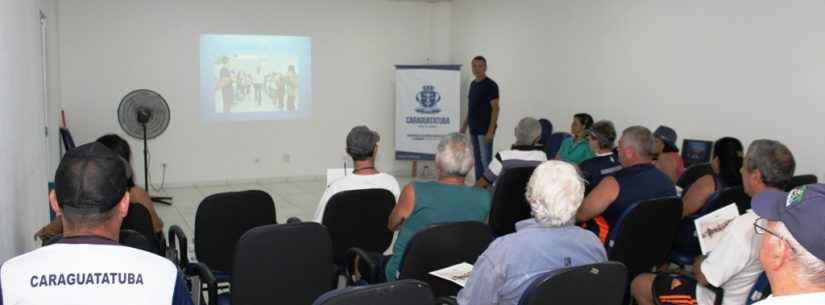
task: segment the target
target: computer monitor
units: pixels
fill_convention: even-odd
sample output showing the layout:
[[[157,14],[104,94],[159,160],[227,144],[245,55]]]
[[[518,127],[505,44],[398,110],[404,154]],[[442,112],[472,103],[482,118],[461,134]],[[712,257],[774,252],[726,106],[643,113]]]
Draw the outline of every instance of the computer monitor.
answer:
[[[690,139],[684,139],[682,147],[682,156],[684,163],[685,168],[689,167],[692,165],[702,163],[706,163],[710,161],[711,157],[713,142],[709,141]]]

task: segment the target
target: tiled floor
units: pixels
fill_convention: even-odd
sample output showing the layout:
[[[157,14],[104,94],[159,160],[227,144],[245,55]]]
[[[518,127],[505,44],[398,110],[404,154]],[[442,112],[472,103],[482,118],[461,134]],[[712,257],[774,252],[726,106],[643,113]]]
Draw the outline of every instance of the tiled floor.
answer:
[[[200,202],[206,197],[216,193],[256,189],[265,191],[271,195],[275,202],[277,219],[278,223],[285,223],[288,218],[297,217],[305,221],[311,220],[320,199],[325,189],[325,184],[323,180],[315,180],[235,184],[220,186],[199,186],[179,188],[168,188],[152,194],[156,196],[174,196],[173,205],[156,204],[156,209],[159,215],[164,221],[167,231],[170,226],[177,225],[184,229],[190,243],[189,247],[190,257],[194,258],[194,247],[192,243],[194,239],[194,227],[195,213]],[[398,177],[401,188],[413,179],[408,177]]]

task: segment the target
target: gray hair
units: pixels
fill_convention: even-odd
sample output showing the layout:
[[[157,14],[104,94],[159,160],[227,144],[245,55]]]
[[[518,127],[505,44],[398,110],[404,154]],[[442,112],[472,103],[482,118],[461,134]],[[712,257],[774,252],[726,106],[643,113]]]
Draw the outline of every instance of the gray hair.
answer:
[[[752,142],[749,147],[746,156],[747,161],[744,165],[750,172],[758,169],[762,176],[762,182],[768,186],[782,189],[794,174],[795,168],[795,161],[793,156],[789,149],[783,144],[774,140],[760,139]]]
[[[610,149],[614,148],[616,136],[616,133],[614,125],[611,121],[606,120],[602,120],[593,124],[590,130],[590,133],[598,143],[600,149]]]
[[[534,171],[528,183],[525,195],[530,204],[533,216],[540,225],[551,227],[557,227],[574,224],[575,214],[581,205],[584,195],[584,182],[573,165],[562,161],[552,160],[543,162]]]
[[[794,254],[794,260],[798,263],[800,268],[799,272],[794,275],[803,283],[825,288],[825,262],[816,257],[801,245],[793,236],[787,228],[782,222],[777,222],[776,228],[777,234],[785,240],[793,250]]]
[[[535,143],[537,139],[541,136],[541,126],[539,122],[534,118],[530,117],[526,117],[521,119],[515,129],[516,145],[531,145]]]
[[[622,138],[625,146],[631,148],[644,158],[652,159],[656,152],[656,145],[655,140],[651,132],[648,128],[641,126],[632,126],[627,128],[623,131]]]
[[[436,165],[441,171],[441,176],[465,177],[473,167],[474,160],[470,144],[465,136],[459,133],[450,133],[442,138],[437,147],[437,152],[435,158]]]

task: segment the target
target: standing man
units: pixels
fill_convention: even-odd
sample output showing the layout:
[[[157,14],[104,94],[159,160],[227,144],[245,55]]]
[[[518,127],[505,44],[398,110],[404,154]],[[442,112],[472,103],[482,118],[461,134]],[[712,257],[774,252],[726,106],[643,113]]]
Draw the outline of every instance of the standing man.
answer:
[[[497,125],[497,120],[499,112],[499,91],[497,83],[486,76],[487,64],[486,59],[482,56],[475,56],[471,63],[473,74],[475,77],[470,86],[468,97],[468,111],[462,123],[460,132],[465,134],[469,125],[470,136],[472,141],[475,164],[475,174],[476,180],[481,179],[484,171],[492,160],[492,153],[493,141]]]
[[[219,77],[216,89],[217,90],[221,91],[223,108],[223,113],[227,113],[231,112],[231,108],[234,101],[234,92],[232,74],[229,68],[230,63],[230,59],[227,57],[222,57],[221,62],[222,66],[219,72]]]

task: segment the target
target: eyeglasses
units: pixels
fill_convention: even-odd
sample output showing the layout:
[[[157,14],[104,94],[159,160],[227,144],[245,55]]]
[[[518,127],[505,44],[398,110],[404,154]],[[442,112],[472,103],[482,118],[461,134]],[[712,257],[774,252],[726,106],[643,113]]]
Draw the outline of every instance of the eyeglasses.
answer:
[[[786,238],[766,228],[767,220],[763,218],[759,218],[754,221],[754,227],[755,233],[761,235],[767,233],[787,243],[789,248],[791,248],[794,253],[796,253],[796,250]]]

